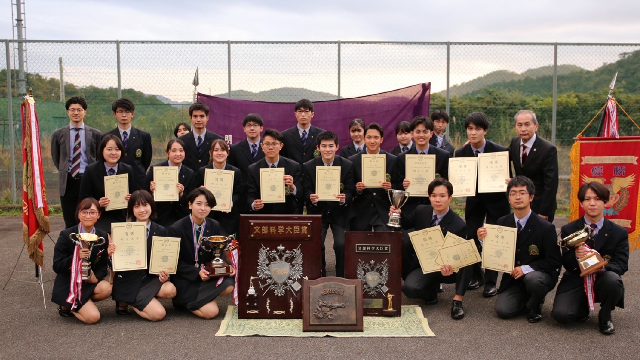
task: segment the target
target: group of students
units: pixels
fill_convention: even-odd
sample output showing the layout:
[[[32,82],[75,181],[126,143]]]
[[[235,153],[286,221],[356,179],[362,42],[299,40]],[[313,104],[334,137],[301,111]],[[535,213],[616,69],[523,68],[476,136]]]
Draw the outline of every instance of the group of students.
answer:
[[[545,283],[549,292],[555,285],[560,268],[560,253],[551,223],[555,214],[558,182],[557,150],[552,144],[536,135],[538,124],[534,113],[528,110],[519,111],[514,118],[517,135],[508,148],[485,139],[490,123],[485,113],[471,113],[464,119],[468,142],[456,150],[444,137],[450,116],[442,110],[397,125],[398,146],[390,153],[381,150],[385,131],[376,123],[365,124],[361,119],[355,119],[348,124],[352,143],[340,149],[337,134],[310,125],[315,113],[312,102],[303,98],[295,104],[296,125],[282,132],[266,128],[259,114],[248,114],[242,123],[246,138],[230,146],[217,134],[206,129],[210,111],[205,104],[195,103],[189,107],[190,124],[179,124],[167,146],[167,160],[154,166],[178,166],[180,201],[153,203],[153,170],[150,166],[151,140],[149,134],[131,126],[135,106],[128,99],[119,99],[111,106],[119,126],[105,135],[83,123],[87,108],[83,98],[70,98],[66,105],[71,124],[55,131],[52,137],[52,157],[59,171],[61,202],[67,228],[59,237],[61,256],[67,260],[73,247],[64,232],[95,231],[102,236],[109,232],[111,222],[141,221],[132,208],[150,206],[145,215],[158,217],[147,226],[160,234],[164,231],[182,238],[179,271],[170,278],[140,273],[137,277],[144,279],[127,291],[129,298],[119,298],[118,280],[113,280],[113,295],[118,313],[128,313],[127,304],[143,317],[155,320],[164,316],[152,299],[174,297],[174,302],[205,318],[216,316],[215,296],[231,292],[233,284],[221,282],[210,289],[211,280],[196,265],[205,262],[198,254],[198,228],[203,227],[202,236],[236,234],[240,213],[291,214],[322,214],[322,276],[326,275],[324,244],[327,232],[331,228],[336,258],[336,276],[344,276],[344,231],[388,231],[387,224],[391,212],[401,212],[403,231],[403,291],[408,297],[424,299],[428,305],[436,302],[440,283],[455,282],[457,287],[450,315],[456,320],[464,317],[462,298],[466,290],[484,286],[484,297],[499,295],[496,307],[499,317],[510,317],[526,311],[529,322],[540,321],[545,292],[530,289],[529,283]],[[436,274],[422,274],[407,232],[437,225],[462,237],[474,241],[481,252],[485,223],[516,227],[519,221],[528,241],[545,241],[521,249],[518,235],[517,271],[504,275],[500,288],[496,289],[497,271],[483,271],[478,264],[454,273],[449,265]],[[509,181],[507,193],[481,193],[466,198],[464,221],[448,208],[454,191],[447,179],[449,157],[470,157],[507,150],[516,175]],[[412,179],[405,178],[406,154],[435,154],[437,178],[429,185],[429,197],[410,197],[401,210],[391,207],[386,190],[409,188]],[[203,185],[206,168],[234,170],[233,205],[230,212],[211,211],[216,199]],[[104,196],[104,175],[129,173],[129,210],[104,211],[110,200]],[[260,197],[260,168],[284,168],[284,182],[287,189],[284,203],[264,203]],[[319,166],[341,166],[340,193],[334,195],[339,201],[319,201],[315,189],[315,169]],[[362,154],[384,154],[386,158],[386,181],[378,188],[368,188],[362,181]],[[65,316],[78,315],[90,300],[70,303],[53,296]],[[98,246],[94,249],[96,266],[106,265],[114,248],[112,243],[106,255]],[[94,287],[93,301],[109,297],[108,285]],[[626,270],[626,259],[610,255],[621,262],[614,272],[621,276]],[[584,309],[577,310],[561,319],[584,319]],[[611,323],[610,308],[600,313],[601,323]],[[53,265],[59,277],[68,276],[69,268]],[[99,213],[84,225],[82,211]],[[87,210],[85,199],[94,199],[95,210]],[[605,202],[609,199],[596,190],[598,199]],[[529,211],[517,211],[526,201]],[[618,225],[605,221],[608,231]],[[104,276],[106,272],[96,268],[95,273]],[[133,282],[121,282],[130,288]],[[514,188],[519,195],[510,196]],[[547,275],[538,280],[539,272]]]

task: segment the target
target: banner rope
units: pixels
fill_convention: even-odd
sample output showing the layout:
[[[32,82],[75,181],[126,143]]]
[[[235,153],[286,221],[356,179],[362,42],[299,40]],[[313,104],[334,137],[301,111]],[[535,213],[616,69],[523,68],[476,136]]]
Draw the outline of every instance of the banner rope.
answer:
[[[580,137],[592,123],[602,112],[605,108],[606,108],[607,104],[606,102],[605,104],[600,110],[590,121],[585,127],[577,136],[578,137]]]
[[[638,125],[633,119],[625,110],[617,101],[615,98],[613,100],[615,101],[616,105],[620,107],[620,108],[623,112],[632,122],[640,131],[640,126],[638,126]]]

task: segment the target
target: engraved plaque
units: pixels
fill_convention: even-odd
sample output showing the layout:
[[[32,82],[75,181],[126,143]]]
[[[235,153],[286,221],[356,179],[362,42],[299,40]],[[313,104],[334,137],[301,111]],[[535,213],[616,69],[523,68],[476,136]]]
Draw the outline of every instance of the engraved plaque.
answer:
[[[303,284],[303,331],[363,331],[362,286],[362,280],[349,280],[341,278],[332,277],[328,277],[317,280],[305,280]]]

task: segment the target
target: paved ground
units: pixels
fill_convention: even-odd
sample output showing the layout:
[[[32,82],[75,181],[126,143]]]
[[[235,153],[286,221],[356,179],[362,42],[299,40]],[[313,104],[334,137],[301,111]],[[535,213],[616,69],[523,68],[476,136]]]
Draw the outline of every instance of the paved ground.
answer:
[[[45,246],[46,260],[44,277],[47,308],[44,309],[40,286],[33,282],[33,266],[25,252],[20,258],[14,275],[0,295],[0,359],[29,358],[68,358],[72,357],[95,358],[197,358],[206,357],[267,359],[332,358],[372,359],[411,358],[539,359],[544,358],[608,358],[637,359],[640,348],[640,301],[639,256],[633,253],[630,260],[630,271],[624,276],[627,308],[614,310],[613,319],[618,332],[612,336],[602,336],[597,329],[597,312],[588,323],[562,326],[549,317],[554,293],[549,294],[543,310],[543,322],[529,325],[524,316],[507,321],[497,318],[493,309],[495,298],[483,299],[480,289],[468,292],[463,304],[468,315],[463,320],[455,321],[449,318],[450,300],[454,293],[453,285],[446,285],[437,305],[427,307],[420,302],[403,298],[403,304],[420,304],[436,337],[421,339],[375,338],[342,339],[328,338],[315,339],[246,337],[240,338],[214,337],[230,301],[229,297],[219,300],[223,312],[214,320],[201,320],[187,312],[177,311],[166,301],[167,317],[159,323],[151,323],[135,316],[122,317],[115,314],[113,301],[104,301],[98,304],[103,316],[98,325],[84,325],[72,318],[59,318],[55,305],[49,301],[54,277],[51,265],[53,241],[46,237]],[[5,286],[22,248],[21,231],[21,217],[0,217],[0,285]],[[55,240],[63,225],[62,217],[53,217],[51,237]],[[333,255],[327,254],[330,269],[334,265]],[[556,226],[566,223],[566,219],[557,219]]]

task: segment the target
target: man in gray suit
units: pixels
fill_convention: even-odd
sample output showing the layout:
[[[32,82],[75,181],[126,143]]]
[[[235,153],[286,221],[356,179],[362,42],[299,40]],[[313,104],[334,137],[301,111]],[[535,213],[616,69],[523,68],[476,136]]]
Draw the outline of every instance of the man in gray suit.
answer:
[[[70,120],[70,124],[54,131],[51,140],[51,154],[53,162],[58,170],[60,199],[66,229],[78,223],[75,213],[78,202],[80,183],[86,166],[97,161],[97,150],[102,134],[99,130],[90,127],[84,124],[84,118],[87,112],[87,103],[83,97],[72,97],[65,104],[66,110]]]

